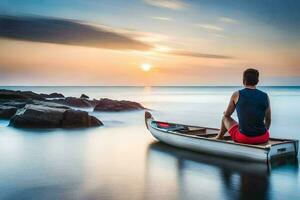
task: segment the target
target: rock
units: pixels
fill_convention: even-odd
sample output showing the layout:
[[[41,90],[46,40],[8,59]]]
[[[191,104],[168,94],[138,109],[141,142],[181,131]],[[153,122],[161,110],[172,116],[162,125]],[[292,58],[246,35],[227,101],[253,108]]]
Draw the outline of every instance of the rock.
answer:
[[[45,94],[42,93],[39,95],[45,98],[64,98],[65,96],[64,95],[60,93],[57,93]]]
[[[38,94],[35,93],[30,91],[18,91],[6,90],[2,89],[1,91],[0,89],[0,99],[11,100],[33,100],[31,99],[39,100],[43,100],[46,98],[44,98]]]
[[[10,100],[8,101],[0,101],[0,104],[3,106],[9,106],[18,108],[22,108],[25,107],[26,104],[29,104],[33,102],[32,100],[26,100],[22,101],[24,100],[19,101],[15,100],[15,101]]]
[[[99,100],[95,99],[91,100],[89,100],[89,103],[93,106],[91,107],[95,107],[99,102]]]
[[[37,100],[44,100],[46,99],[38,94],[31,91],[22,91],[21,94],[22,94],[30,98],[30,99]]]
[[[66,105],[74,107],[88,108],[93,106],[89,103],[89,101],[88,100],[79,98],[72,97],[68,97],[64,99],[58,99],[52,100],[52,101],[57,103]]]
[[[68,106],[57,103],[49,101],[42,101],[34,100],[33,99],[32,104],[37,105],[41,105],[47,107],[55,108],[68,109],[72,109]]]
[[[65,128],[72,128],[89,127],[94,127],[104,125],[98,119],[92,116],[89,116],[87,112],[78,110],[68,110],[64,112],[64,117],[62,123],[62,127]]]
[[[3,100],[3,99],[6,100],[20,100],[18,99],[26,100],[31,99],[27,96],[22,94],[23,93],[17,92],[6,90],[0,90],[0,99]]]
[[[9,119],[16,113],[17,109],[16,107],[8,106],[0,106],[0,119]]]
[[[29,104],[23,108],[18,110],[16,114],[11,118],[9,125],[14,127],[21,128],[73,128],[90,127],[94,127],[103,125],[101,121],[100,121],[94,117],[89,115],[86,111],[81,111],[69,109],[50,107],[45,106],[41,105],[37,105]]]
[[[9,125],[10,126],[21,128],[56,128],[61,126],[61,123],[63,119],[63,113],[67,110],[63,109],[46,107],[38,105],[26,105],[25,107],[19,110],[18,111],[11,119]]]
[[[80,98],[87,99],[89,99],[89,96],[85,95],[86,94],[81,94]]]
[[[90,116],[91,125],[92,127],[103,126],[103,123],[98,119],[94,116]]]
[[[144,107],[140,104],[135,102],[129,101],[121,101],[113,100],[105,98],[104,99],[100,99],[94,109],[94,111],[111,111],[115,112],[122,111],[130,111],[144,109]]]
[[[126,111],[144,109],[142,105],[138,103],[129,101],[118,101],[105,98],[104,99],[96,100],[97,99],[89,100],[89,96],[82,94],[80,98],[70,97],[64,97],[64,95],[58,93],[44,94],[39,94],[29,91],[14,91],[10,90],[0,89],[0,105],[4,105],[11,106],[19,108],[23,108],[27,104],[31,104],[44,105],[48,107],[59,108],[64,108],[66,109],[70,107],[64,107],[63,105],[72,107],[83,108],[95,108],[94,111]],[[49,102],[56,103],[56,105],[50,105]],[[61,106],[57,105],[61,103]]]

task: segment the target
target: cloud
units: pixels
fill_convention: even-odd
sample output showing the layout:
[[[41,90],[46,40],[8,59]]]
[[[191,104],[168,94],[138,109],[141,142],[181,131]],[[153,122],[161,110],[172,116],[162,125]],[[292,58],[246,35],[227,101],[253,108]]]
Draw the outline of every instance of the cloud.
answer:
[[[208,30],[213,31],[219,31],[217,32],[223,31],[223,28],[221,27],[209,24],[195,24],[195,26]]]
[[[149,18],[151,18],[152,19],[164,21],[172,21],[172,19],[167,17],[153,16]]]
[[[219,20],[226,23],[237,23],[238,20],[232,19],[233,18],[224,17],[220,17]]]
[[[140,41],[151,43],[158,43],[165,42],[173,38],[171,36],[158,33],[148,32],[142,32],[136,31],[131,33],[132,37],[138,39]]]
[[[180,0],[144,0],[144,2],[150,5],[158,7],[166,8],[174,10],[180,10],[184,9],[187,5],[187,4]]]
[[[73,45],[91,47],[123,50],[127,49],[144,51],[152,48],[152,46],[146,43],[134,39],[125,34],[115,32],[99,27],[97,27],[79,22],[74,20],[62,19],[45,17],[11,16],[0,16],[0,37],[12,39],[36,42],[54,43],[58,44]]]
[[[233,59],[233,57],[225,55],[209,54],[202,53],[198,52],[189,51],[185,51],[175,50],[177,51],[172,51],[168,54],[182,56],[196,57],[201,58],[205,58],[220,59]]]
[[[214,36],[218,38],[226,39],[227,37],[225,35],[214,33],[216,34],[211,34]]]

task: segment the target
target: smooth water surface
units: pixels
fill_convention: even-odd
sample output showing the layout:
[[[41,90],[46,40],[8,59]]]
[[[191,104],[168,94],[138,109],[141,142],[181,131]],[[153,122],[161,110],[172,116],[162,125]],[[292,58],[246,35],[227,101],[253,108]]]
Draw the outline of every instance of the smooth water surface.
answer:
[[[8,121],[0,120],[0,199],[52,199],[131,199],[280,199],[300,199],[300,182],[298,160],[270,166],[247,162],[241,162],[182,150],[170,147],[157,142],[151,136],[144,126],[143,111],[119,113],[91,113],[99,118],[106,126],[98,128],[67,130],[62,129],[36,130],[22,130],[6,127]],[[100,98],[104,97],[137,101],[150,108],[157,119],[194,125],[218,127],[224,110],[232,92],[239,87],[0,87],[7,89],[30,90],[40,93],[60,92],[68,96],[80,96],[83,92],[92,98]],[[277,137],[300,139],[299,131],[300,127],[299,119],[300,113],[300,87],[262,87],[261,89],[269,93],[271,101],[273,117],[271,135]]]

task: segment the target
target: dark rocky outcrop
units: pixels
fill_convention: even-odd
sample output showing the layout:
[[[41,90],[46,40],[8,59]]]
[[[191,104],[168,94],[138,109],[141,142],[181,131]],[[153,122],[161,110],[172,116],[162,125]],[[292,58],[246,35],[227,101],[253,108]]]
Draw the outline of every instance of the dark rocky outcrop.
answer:
[[[71,97],[67,97],[63,99],[57,99],[51,100],[54,102],[65,105],[73,107],[86,108],[92,107],[91,103],[88,100],[80,98]]]
[[[59,93],[55,93],[47,94],[41,93],[40,96],[46,98],[64,98],[65,96],[63,94]]]
[[[109,111],[113,112],[126,111],[130,111],[144,109],[144,107],[140,104],[136,102],[128,101],[121,100],[123,101],[121,101],[104,98],[105,99],[100,99],[94,109],[94,111]]]
[[[24,108],[18,110],[16,114],[11,118],[9,126],[21,128],[73,128],[90,127],[94,127],[103,125],[101,121],[100,121],[94,117],[89,115],[86,111],[80,111],[69,109],[58,108],[48,107],[40,105],[34,105],[30,104],[25,106]]]
[[[96,99],[90,100],[88,96],[83,93],[80,98],[72,97],[64,97],[64,95],[58,93],[44,94],[39,94],[29,91],[18,91],[6,90],[2,89],[0,92],[0,105],[13,106],[13,107],[22,108],[27,104],[46,105],[44,106],[59,108],[58,104],[66,106],[81,108],[94,108],[95,111],[109,111],[113,112],[120,111],[129,111],[143,109],[145,108],[139,103],[128,101],[120,101],[108,99],[106,98],[98,100]],[[50,103],[56,103],[56,105],[50,105]],[[67,108],[63,107],[61,108]]]
[[[89,102],[92,106],[94,108],[99,102],[99,100],[97,99],[92,99],[94,100],[89,100]]]
[[[80,98],[87,99],[89,99],[89,96],[85,95],[86,94],[81,94]]]
[[[9,102],[13,103],[18,102],[19,105],[18,108],[23,107],[27,104],[32,103],[33,99],[41,102],[52,102],[69,106],[76,107],[81,107],[85,108],[90,107],[92,106],[87,99],[71,97],[66,97],[65,99],[64,95],[58,93],[44,94],[39,94],[29,91],[18,91],[6,90],[2,89],[1,91],[0,89],[0,104],[3,105],[3,103],[9,103]]]
[[[35,105],[26,105],[25,107],[21,109],[11,118],[10,123],[9,125],[14,127],[23,128],[56,128],[61,126],[61,122],[63,118],[63,114],[66,110],[65,109],[53,108],[43,106]]]
[[[103,126],[104,125],[99,119],[94,116],[90,116],[90,123],[92,127]]]
[[[38,100],[45,100],[45,98],[38,94],[30,91],[19,91],[5,90],[1,89],[0,92],[0,99],[9,100],[33,100],[31,99]]]
[[[29,104],[33,102],[32,100],[14,100],[16,101],[10,100],[6,101],[2,100],[0,100],[0,104],[3,106],[9,106],[19,108],[17,109],[25,107],[26,104]]]
[[[68,106],[57,103],[49,101],[43,101],[33,100],[32,103],[29,104],[39,105],[47,107],[55,108],[68,109],[72,109]]]
[[[103,125],[102,122],[95,117],[90,115],[85,111],[72,109],[72,107],[83,108],[94,108],[94,111],[102,111],[111,112],[130,111],[144,109],[142,105],[138,103],[130,101],[118,101],[105,98],[100,100],[94,99],[90,100],[88,96],[83,93],[80,98],[70,97],[64,97],[64,95],[58,93],[44,94],[39,94],[29,91],[17,91],[0,89],[0,119],[10,119],[10,126],[22,128],[70,128],[91,127],[95,127]]]
[[[64,113],[64,117],[62,121],[62,127],[65,128],[71,128],[90,127],[95,127],[104,125],[102,123],[102,122],[95,117],[93,116],[89,116],[87,112],[78,110],[66,110]]]
[[[0,106],[0,119],[9,119],[16,113],[17,109],[16,107],[8,106]]]

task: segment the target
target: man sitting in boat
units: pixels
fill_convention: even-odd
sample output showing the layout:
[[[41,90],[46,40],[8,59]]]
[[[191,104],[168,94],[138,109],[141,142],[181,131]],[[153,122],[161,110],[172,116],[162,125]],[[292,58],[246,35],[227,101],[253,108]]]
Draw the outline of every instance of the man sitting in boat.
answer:
[[[234,92],[231,98],[227,109],[224,113],[219,134],[216,137],[216,139],[222,139],[227,131],[230,135],[232,139],[236,142],[248,144],[255,144],[264,143],[268,141],[269,137],[269,130],[271,122],[271,112],[269,99],[267,94],[257,89],[256,86],[259,80],[259,74],[258,70],[254,69],[246,69],[243,74],[243,79],[244,89]],[[231,116],[236,108],[239,123],[234,120]]]

